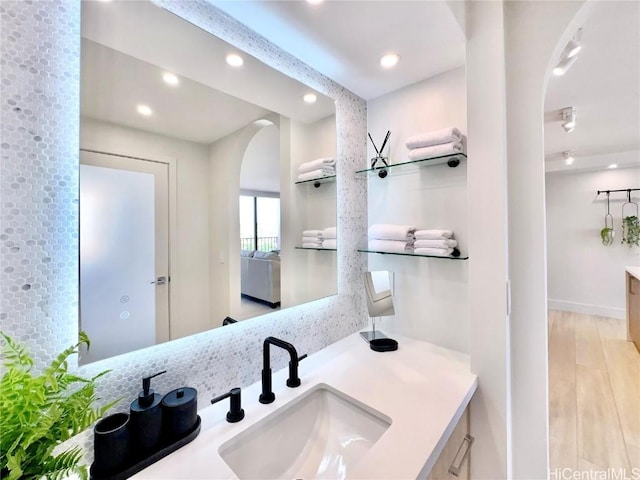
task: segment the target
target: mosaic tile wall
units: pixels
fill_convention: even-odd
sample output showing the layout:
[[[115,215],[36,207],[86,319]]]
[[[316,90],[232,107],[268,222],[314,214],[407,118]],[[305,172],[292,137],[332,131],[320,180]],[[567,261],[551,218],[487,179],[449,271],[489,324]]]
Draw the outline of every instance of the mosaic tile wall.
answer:
[[[3,0],[0,4],[1,34],[0,152],[1,156],[0,293],[0,325],[3,331],[27,344],[36,357],[40,368],[77,339],[78,277],[78,184],[80,1]],[[366,102],[203,1],[160,1],[156,3],[256,57],[284,73],[335,99],[338,129],[338,228],[341,244],[338,256],[338,295],[237,324],[77,368],[80,375],[89,376],[106,369],[113,370],[98,387],[104,401],[123,397],[118,409],[125,409],[138,392],[142,376],[165,368],[169,371],[154,383],[159,393],[186,384],[198,389],[203,407],[209,398],[234,386],[245,386],[260,379],[262,339],[271,334],[291,341],[301,352],[314,352],[365,326],[367,317],[362,295],[361,278],[367,259],[355,250],[366,233],[366,182],[353,173],[366,163]],[[285,355],[274,358],[275,368],[285,367]],[[89,431],[79,441],[91,451]]]

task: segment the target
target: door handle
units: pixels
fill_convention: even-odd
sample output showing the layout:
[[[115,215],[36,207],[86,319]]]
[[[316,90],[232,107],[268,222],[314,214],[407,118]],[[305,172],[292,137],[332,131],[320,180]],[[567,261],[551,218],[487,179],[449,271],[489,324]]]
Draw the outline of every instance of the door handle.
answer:
[[[458,477],[464,463],[467,458],[475,438],[468,434],[466,434],[448,470],[449,473],[456,477]]]
[[[149,283],[152,283],[150,284],[162,285],[166,284],[168,281],[168,277],[164,276],[159,276],[161,277],[157,277],[157,280]]]

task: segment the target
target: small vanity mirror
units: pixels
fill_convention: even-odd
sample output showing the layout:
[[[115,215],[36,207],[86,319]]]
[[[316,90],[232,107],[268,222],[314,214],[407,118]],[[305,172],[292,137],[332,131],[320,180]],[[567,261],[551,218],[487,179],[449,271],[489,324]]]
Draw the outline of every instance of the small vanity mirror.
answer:
[[[392,350],[397,349],[397,342],[387,338],[384,334],[376,330],[376,317],[391,316],[395,315],[392,292],[393,288],[393,273],[388,271],[367,271],[364,276],[364,284],[366,296],[368,312],[372,320],[372,330],[359,333],[364,340],[370,343],[372,349],[376,350],[375,346],[375,342],[383,342],[382,350],[377,351],[390,351],[384,343],[387,339],[394,343]]]
[[[303,249],[303,233],[336,227],[336,187],[331,178],[324,178],[317,189],[314,181],[299,182],[302,163],[336,158],[335,102],[177,16],[147,1],[115,1],[109,2],[82,1],[80,164],[80,326],[91,338],[91,351],[81,353],[80,363],[91,362],[215,328],[265,314],[337,293],[336,248]]]
[[[386,271],[366,271],[364,281],[367,300],[367,304],[369,316],[373,318],[378,317],[395,315],[392,294],[392,272]]]

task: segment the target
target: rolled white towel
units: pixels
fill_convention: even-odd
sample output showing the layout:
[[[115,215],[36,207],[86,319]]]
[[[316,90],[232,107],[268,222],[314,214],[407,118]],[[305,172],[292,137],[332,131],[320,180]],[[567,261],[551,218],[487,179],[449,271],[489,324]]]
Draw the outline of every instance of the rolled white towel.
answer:
[[[298,173],[304,173],[312,171],[318,169],[323,169],[329,167],[334,168],[336,162],[334,158],[319,158],[315,160],[303,163],[298,168]]]
[[[463,153],[464,149],[462,143],[449,143],[420,148],[410,150],[408,155],[410,160],[413,161],[422,160],[450,155]]]
[[[411,149],[420,148],[435,145],[450,143],[456,143],[460,142],[462,138],[462,133],[456,128],[452,127],[435,131],[418,134],[410,137],[406,140],[406,148]]]
[[[405,241],[411,240],[415,238],[413,234],[416,230],[416,226],[408,225],[382,224],[373,224],[368,231],[368,238],[371,239]]]
[[[329,227],[323,230],[322,235],[324,239],[336,239],[337,237],[337,229],[334,225],[334,227]]]
[[[369,250],[379,251],[383,252],[404,253],[410,253],[413,249],[407,242],[394,240],[388,240],[370,239],[368,242],[368,246]]]
[[[335,175],[335,170],[331,169],[317,169],[312,171],[304,173],[300,173],[298,176],[298,181],[303,181],[316,179],[328,176],[332,176]]]
[[[457,241],[450,239],[424,239],[416,240],[414,246],[416,248],[433,248],[448,249],[452,248],[457,247]]]
[[[414,251],[415,254],[427,255],[436,256],[441,256],[446,257],[451,256],[454,250],[453,248],[446,249],[436,248],[415,248]]]
[[[450,239],[453,237],[453,233],[451,230],[439,229],[433,229],[429,230],[417,230],[414,235],[416,240],[444,239]]]
[[[304,248],[322,248],[322,244],[314,243],[303,243],[302,246]]]
[[[335,239],[325,239],[322,243],[322,248],[332,249],[336,249],[337,247],[337,240]]]
[[[302,239],[303,243],[312,243],[321,244],[323,240],[323,238],[319,237],[303,237]]]
[[[313,229],[309,229],[311,230],[304,230],[302,236],[305,237],[323,237],[323,230]]]

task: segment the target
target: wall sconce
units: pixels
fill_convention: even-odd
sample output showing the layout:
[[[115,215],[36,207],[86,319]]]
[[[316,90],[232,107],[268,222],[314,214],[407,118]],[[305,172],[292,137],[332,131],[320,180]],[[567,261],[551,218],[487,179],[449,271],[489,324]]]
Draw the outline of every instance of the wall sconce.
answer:
[[[565,132],[569,133],[573,131],[576,125],[576,112],[574,107],[568,107],[561,110],[562,117],[562,127],[565,131]]]

